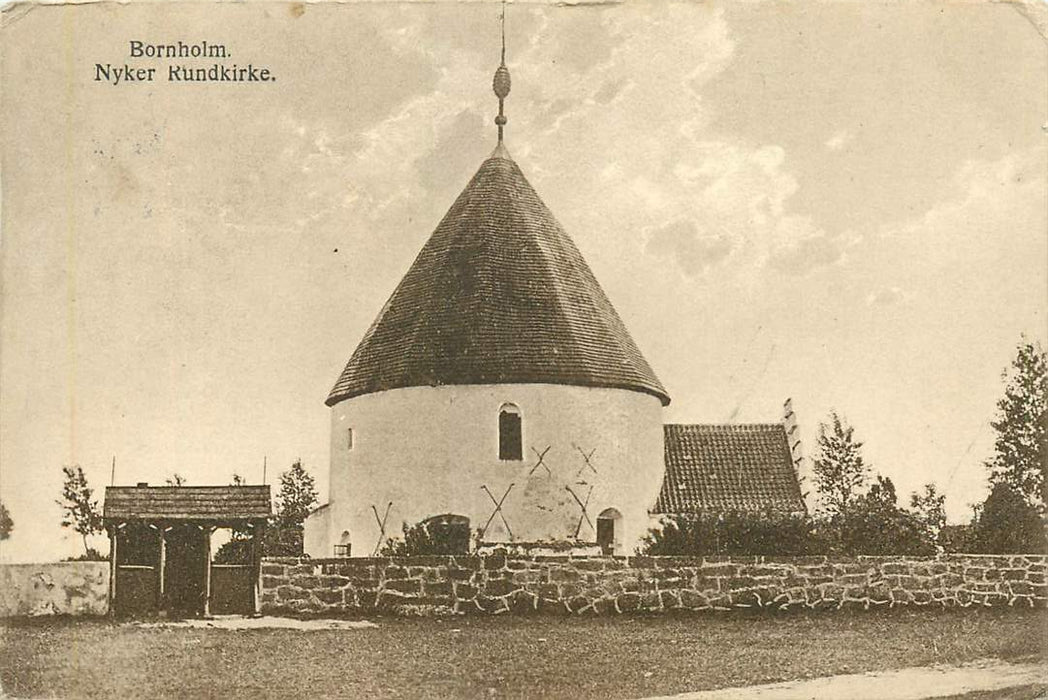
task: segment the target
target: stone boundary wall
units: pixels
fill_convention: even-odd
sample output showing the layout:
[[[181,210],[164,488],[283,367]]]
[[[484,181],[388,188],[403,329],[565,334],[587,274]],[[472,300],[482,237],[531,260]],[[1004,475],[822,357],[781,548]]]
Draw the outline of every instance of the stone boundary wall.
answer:
[[[827,609],[914,606],[968,607],[1001,606],[1045,607],[1048,600],[1045,578],[1048,555],[944,555],[936,557],[616,557],[522,556],[497,552],[484,556],[446,556],[339,559],[266,559],[262,564],[263,612],[273,613],[343,614],[385,612],[400,614],[521,613],[592,614],[653,613],[678,610],[787,609]]]
[[[73,615],[105,615],[108,610],[108,590],[110,573],[108,562],[60,562],[35,564],[0,564],[0,617],[50,615],[66,614]]]

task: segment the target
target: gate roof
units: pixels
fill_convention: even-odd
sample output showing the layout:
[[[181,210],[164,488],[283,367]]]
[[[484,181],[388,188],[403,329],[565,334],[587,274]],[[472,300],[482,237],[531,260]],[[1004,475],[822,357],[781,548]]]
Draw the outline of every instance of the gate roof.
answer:
[[[266,519],[272,514],[269,485],[255,486],[163,486],[106,487],[102,517],[108,521],[133,520],[161,520],[228,521]]]

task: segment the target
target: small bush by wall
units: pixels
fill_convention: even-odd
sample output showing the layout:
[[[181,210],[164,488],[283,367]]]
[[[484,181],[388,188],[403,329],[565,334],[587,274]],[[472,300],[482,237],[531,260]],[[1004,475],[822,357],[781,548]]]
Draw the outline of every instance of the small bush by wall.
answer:
[[[639,550],[646,555],[693,556],[783,555],[790,556],[830,553],[829,545],[825,538],[818,535],[813,520],[805,515],[781,513],[771,510],[757,513],[733,511],[704,514],[663,516],[661,524],[649,530]]]
[[[312,560],[308,559],[266,560],[262,566],[263,610],[272,613],[367,614],[382,611],[399,614],[505,613],[608,614],[767,608],[772,609],[864,609],[880,606],[1046,606],[1046,556],[948,555],[937,557],[645,557],[510,556],[497,552],[486,556],[446,556]]]
[[[453,514],[443,514],[428,518],[414,525],[403,524],[403,539],[389,537],[379,553],[384,556],[464,555],[470,552],[472,535],[469,518]]]

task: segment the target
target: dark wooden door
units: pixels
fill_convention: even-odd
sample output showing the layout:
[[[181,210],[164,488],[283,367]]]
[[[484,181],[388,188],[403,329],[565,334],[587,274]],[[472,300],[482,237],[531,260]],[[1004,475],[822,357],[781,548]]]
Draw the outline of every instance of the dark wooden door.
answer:
[[[164,594],[163,607],[171,616],[197,616],[203,614],[205,583],[208,563],[204,532],[195,526],[189,525],[177,525],[166,532],[166,561],[164,569]]]
[[[140,617],[146,617],[155,614],[157,607],[157,573],[155,567],[144,565],[117,565],[116,572],[116,583],[114,604],[116,613],[121,616]]]
[[[159,559],[159,531],[141,523],[128,523],[117,531],[116,549],[117,553],[114,610],[119,616],[146,617],[156,613],[157,609],[159,584],[157,575]]]
[[[248,615],[254,613],[254,593],[256,568],[250,564],[213,564],[211,575],[211,591],[210,612],[214,614],[235,614]]]
[[[608,518],[598,517],[596,530],[597,542],[601,549],[602,554],[609,555],[614,554],[615,526],[615,520]]]

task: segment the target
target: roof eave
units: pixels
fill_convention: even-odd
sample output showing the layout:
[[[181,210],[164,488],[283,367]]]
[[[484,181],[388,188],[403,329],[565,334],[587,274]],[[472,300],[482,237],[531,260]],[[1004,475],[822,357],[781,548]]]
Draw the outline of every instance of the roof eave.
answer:
[[[664,389],[639,385],[593,382],[562,382],[546,381],[540,382],[517,380],[487,382],[483,384],[450,382],[437,384],[429,383],[405,383],[382,387],[368,388],[331,393],[325,402],[328,407],[332,407],[343,401],[360,396],[399,389],[417,387],[468,386],[500,385],[511,384],[538,384],[624,390],[648,394],[658,399],[664,408],[672,401]]]

